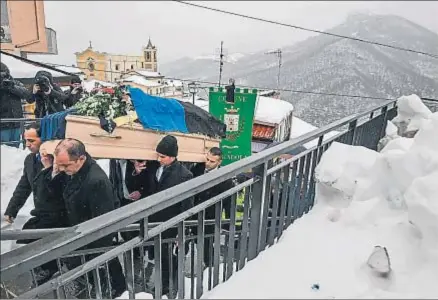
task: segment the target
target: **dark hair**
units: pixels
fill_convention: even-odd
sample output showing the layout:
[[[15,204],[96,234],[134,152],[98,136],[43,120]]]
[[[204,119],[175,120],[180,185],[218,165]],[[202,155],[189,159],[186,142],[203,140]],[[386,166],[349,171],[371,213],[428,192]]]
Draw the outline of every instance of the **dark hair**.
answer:
[[[77,76],[73,76],[71,80],[71,84],[80,83],[82,82],[80,78]]]
[[[36,123],[32,123],[27,125],[25,128],[25,130],[28,130],[35,129],[36,132],[38,137],[41,137],[41,130],[40,125],[37,121]]]
[[[10,75],[10,71],[6,64],[5,64],[2,62],[0,62],[0,72],[7,74],[5,75]]]
[[[57,146],[54,152],[55,155],[58,155],[61,150],[65,150],[68,153],[70,160],[76,160],[80,158],[81,156],[85,156],[87,154],[86,151],[85,145],[80,141],[76,139],[71,138],[67,138],[67,139],[62,140]]]
[[[212,147],[209,151],[210,154],[214,156],[219,156],[221,160],[222,158],[222,152],[220,148],[216,147]]]

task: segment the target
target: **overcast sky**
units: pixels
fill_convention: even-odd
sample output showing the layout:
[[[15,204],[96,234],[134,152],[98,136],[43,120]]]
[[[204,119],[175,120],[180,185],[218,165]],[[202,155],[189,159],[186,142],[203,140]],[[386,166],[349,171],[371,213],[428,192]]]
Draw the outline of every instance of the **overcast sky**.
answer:
[[[46,25],[57,31],[59,56],[30,56],[39,60],[55,63],[70,64],[75,63],[74,52],[81,51],[88,47],[90,39],[95,50],[121,54],[140,55],[141,47],[147,43],[149,36],[158,49],[159,63],[175,60],[184,56],[194,57],[207,54],[214,54],[222,39],[228,53],[251,52],[288,45],[311,36],[308,32],[268,24],[213,12],[168,1],[45,1]],[[256,1],[252,2],[234,1],[194,1],[203,5],[279,21],[300,26],[321,30],[325,30],[343,22],[348,14],[356,12],[369,12],[381,14],[395,14],[406,18],[438,33],[438,1],[414,1],[410,2],[400,1],[379,2],[375,1],[346,2],[322,1],[309,2],[285,1]]]

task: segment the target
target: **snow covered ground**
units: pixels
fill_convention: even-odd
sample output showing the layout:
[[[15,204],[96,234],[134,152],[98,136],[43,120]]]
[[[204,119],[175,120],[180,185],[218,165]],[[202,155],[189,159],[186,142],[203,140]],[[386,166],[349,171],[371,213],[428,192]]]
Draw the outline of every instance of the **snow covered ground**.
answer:
[[[395,120],[397,124],[405,123],[405,128],[420,128],[415,137],[408,142],[405,138],[395,135],[380,153],[364,148],[334,143],[324,155],[316,170],[317,184],[317,204],[310,213],[297,221],[286,231],[277,244],[260,254],[255,260],[248,263],[243,270],[233,275],[231,279],[205,294],[203,298],[325,298],[437,298],[438,292],[438,187],[438,114],[424,113],[423,107],[414,96],[400,98],[399,104],[403,109],[408,108],[412,114],[403,113]],[[392,272],[386,278],[377,276],[366,263],[376,246],[386,247]],[[378,261],[382,266],[385,262],[384,257]]]

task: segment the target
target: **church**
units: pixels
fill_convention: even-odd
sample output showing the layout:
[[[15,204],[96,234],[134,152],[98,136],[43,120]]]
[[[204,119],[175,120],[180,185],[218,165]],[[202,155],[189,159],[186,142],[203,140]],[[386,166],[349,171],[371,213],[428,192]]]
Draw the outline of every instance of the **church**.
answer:
[[[111,54],[104,52],[100,52],[93,49],[91,41],[88,48],[81,52],[75,52],[77,67],[81,69],[85,74],[85,79],[90,80],[92,79],[109,82],[115,82],[123,77],[124,74],[133,71],[144,71],[157,72],[157,48],[154,46],[149,38],[147,45],[142,47],[142,51],[141,55],[133,55]]]

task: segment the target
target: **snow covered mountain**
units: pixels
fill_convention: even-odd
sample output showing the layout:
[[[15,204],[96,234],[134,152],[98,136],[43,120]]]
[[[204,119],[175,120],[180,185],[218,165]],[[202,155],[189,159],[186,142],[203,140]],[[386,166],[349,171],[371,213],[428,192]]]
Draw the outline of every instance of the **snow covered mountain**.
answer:
[[[280,88],[295,90],[389,98],[397,98],[401,95],[415,93],[423,97],[438,98],[438,59],[427,56],[325,35],[317,35],[295,45],[282,47],[283,55]],[[438,55],[438,34],[398,16],[386,15],[355,14],[348,17],[345,22],[327,31],[329,32],[389,44],[400,47],[413,49]],[[347,115],[364,110],[378,103],[380,100],[326,96],[298,93],[282,92],[282,98],[295,104],[297,116],[316,126],[324,125]],[[222,82],[227,82],[230,77],[235,78],[237,83],[262,87],[276,88],[277,80],[277,58],[272,55],[264,55],[265,50],[258,53],[244,55],[232,63],[225,63]],[[170,76],[217,82],[219,63],[210,58],[202,57],[197,59],[186,58],[161,66],[162,73]]]

